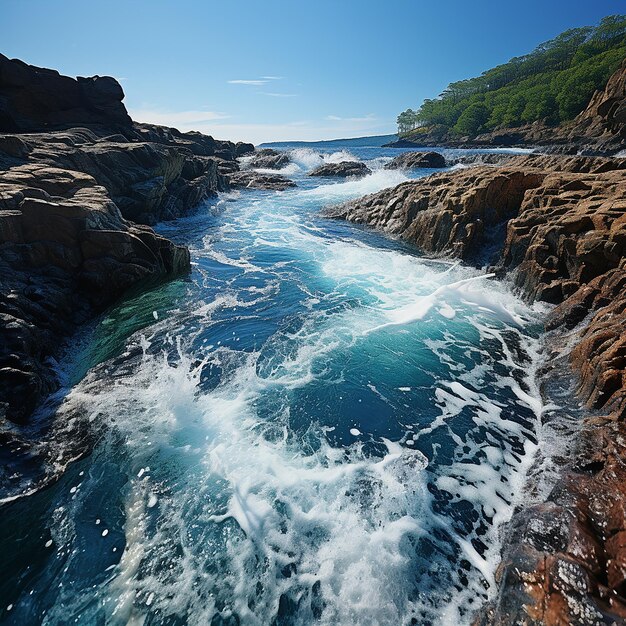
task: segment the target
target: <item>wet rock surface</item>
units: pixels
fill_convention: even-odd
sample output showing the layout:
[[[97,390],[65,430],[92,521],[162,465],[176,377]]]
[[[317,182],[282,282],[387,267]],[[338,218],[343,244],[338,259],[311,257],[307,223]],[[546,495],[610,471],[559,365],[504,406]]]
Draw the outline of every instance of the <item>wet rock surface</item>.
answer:
[[[541,300],[556,304],[546,323],[556,344],[567,345],[566,356],[578,377],[577,395],[589,414],[570,453],[571,460],[545,502],[517,511],[508,527],[503,558],[498,571],[499,595],[476,617],[476,624],[612,624],[626,621],[626,433],[624,429],[626,403],[626,159],[531,155],[509,158],[501,167],[479,166],[432,175],[328,210],[327,215],[373,226],[414,243],[429,253],[442,254],[481,264],[493,263],[496,272],[510,276],[527,300]]]
[[[337,163],[331,163],[325,164],[316,168],[309,173],[309,176],[326,177],[360,177],[371,173],[371,171],[364,163],[357,161],[344,161]]]
[[[391,161],[385,165],[385,169],[406,169],[429,168],[442,168],[446,167],[446,159],[439,153],[431,151],[427,152],[407,152],[396,157]]]
[[[134,225],[124,219],[105,189],[89,175],[39,164],[29,164],[7,169],[0,178],[0,266],[3,278],[0,296],[0,317],[4,326],[0,338],[0,409],[4,417],[15,422],[25,422],[44,395],[54,390],[58,384],[48,361],[55,355],[63,336],[117,299],[131,287],[185,272],[189,267],[189,251],[159,236],[147,226]]]

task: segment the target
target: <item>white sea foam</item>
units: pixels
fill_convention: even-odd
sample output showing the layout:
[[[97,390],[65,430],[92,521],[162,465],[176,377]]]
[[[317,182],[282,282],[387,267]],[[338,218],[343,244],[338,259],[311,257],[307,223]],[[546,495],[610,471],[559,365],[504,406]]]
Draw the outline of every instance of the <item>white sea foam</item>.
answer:
[[[404,174],[397,170],[375,170],[370,174],[358,179],[353,179],[343,182],[328,184],[299,192],[303,197],[319,199],[328,204],[345,200],[373,193],[399,184],[409,179]]]
[[[76,487],[74,508],[56,515],[54,545],[71,544],[66,526],[89,491],[106,490],[110,475],[124,472],[123,524],[117,529],[100,514],[110,533],[97,541],[110,542],[123,532],[123,555],[97,584],[67,595],[47,615],[51,621],[77,616],[130,624],[182,615],[188,624],[207,624],[218,614],[246,624],[270,624],[282,610],[296,623],[357,624],[442,623],[469,624],[469,610],[491,589],[498,558],[498,524],[508,518],[533,452],[534,421],[543,411],[530,366],[521,364],[507,332],[522,344],[521,353],[532,355],[533,342],[522,333],[534,313],[504,288],[471,268],[425,260],[397,249],[383,249],[352,239],[337,239],[305,214],[301,208],[354,197],[406,180],[401,172],[378,170],[363,179],[290,192],[273,201],[239,198],[228,207],[229,214],[194,253],[205,281],[220,280],[218,287],[199,298],[185,320],[160,319],[145,337],[135,336],[126,353],[129,361],[118,369],[96,369],[68,395],[60,416],[84,416],[105,430],[92,470]],[[298,398],[313,388],[340,394],[353,391],[350,373],[367,358],[374,364],[359,388],[381,405],[405,413],[399,438],[376,437],[356,409],[344,424],[320,425],[314,418],[302,431],[294,428]],[[198,346],[197,336],[215,323],[248,315],[269,315],[281,304],[290,310],[262,345],[240,349],[211,341]],[[431,467],[420,448],[436,430],[455,446],[448,463]],[[454,505],[470,506],[478,518],[493,517],[494,525],[463,527],[455,517]],[[425,384],[410,377],[421,371],[432,379],[432,406],[423,407]],[[301,294],[305,315],[292,313],[294,295],[282,302],[282,290],[291,288]],[[321,156],[305,149],[296,158],[308,168]],[[435,508],[433,491],[448,494],[449,503]],[[329,438],[342,429],[348,443],[343,448]],[[203,269],[206,262],[227,275],[225,280]],[[457,432],[457,421],[472,425],[462,437]],[[207,383],[207,375],[218,369],[220,379]],[[435,552],[423,557],[428,542],[434,542]],[[460,577],[462,558],[471,565]]]

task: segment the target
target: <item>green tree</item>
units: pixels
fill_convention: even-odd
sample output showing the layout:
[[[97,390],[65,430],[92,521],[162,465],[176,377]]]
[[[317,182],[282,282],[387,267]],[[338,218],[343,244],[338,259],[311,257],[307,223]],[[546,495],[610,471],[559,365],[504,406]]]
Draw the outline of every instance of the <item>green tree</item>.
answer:
[[[485,124],[489,117],[489,112],[486,106],[482,103],[474,103],[464,110],[459,117],[458,120],[454,126],[454,131],[460,135],[468,135],[472,136],[478,134]]]
[[[603,18],[597,26],[571,29],[540,45],[527,55],[513,58],[508,62],[487,70],[479,76],[451,83],[438,98],[425,100],[417,112],[409,108],[398,117],[399,133],[409,133],[418,126],[448,130],[460,134],[473,134],[481,131],[529,123],[539,120],[552,124],[572,119],[586,106],[596,89],[601,89],[626,56],[626,15],[613,15]]]

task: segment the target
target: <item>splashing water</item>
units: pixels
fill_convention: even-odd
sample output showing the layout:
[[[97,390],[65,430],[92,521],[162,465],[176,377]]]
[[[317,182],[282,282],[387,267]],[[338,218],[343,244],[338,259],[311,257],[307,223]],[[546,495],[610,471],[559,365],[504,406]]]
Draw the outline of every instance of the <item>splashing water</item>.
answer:
[[[178,299],[153,298],[124,303],[102,320],[75,364],[89,354],[94,366],[68,393],[57,413],[68,440],[77,429],[93,431],[93,454],[71,466],[51,489],[6,506],[0,528],[19,548],[5,555],[2,619],[16,623],[79,624],[465,624],[493,590],[499,551],[498,528],[510,515],[537,445],[542,404],[534,380],[539,315],[490,278],[461,265],[423,259],[407,247],[351,225],[319,219],[319,207],[402,182],[406,174],[378,169],[363,179],[321,185],[305,176],[316,156],[300,150],[298,188],[278,194],[264,192],[224,196],[214,208],[161,229],[192,248],[192,279],[178,283]],[[118,321],[139,308],[145,311],[141,329],[122,327]],[[107,334],[106,350],[97,337]],[[62,429],[55,444],[63,447]],[[380,150],[371,159],[387,158]]]

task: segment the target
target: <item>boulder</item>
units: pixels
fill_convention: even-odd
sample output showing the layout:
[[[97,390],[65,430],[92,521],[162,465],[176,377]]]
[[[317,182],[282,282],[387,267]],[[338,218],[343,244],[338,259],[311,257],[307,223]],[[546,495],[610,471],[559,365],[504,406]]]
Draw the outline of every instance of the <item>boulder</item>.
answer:
[[[238,142],[235,147],[235,153],[236,157],[240,157],[254,152],[255,148],[253,144],[249,143],[242,142]]]
[[[328,163],[316,168],[309,173],[309,176],[324,177],[361,177],[371,173],[371,171],[363,162],[355,161],[344,161],[337,163]]]
[[[256,151],[251,160],[246,163],[246,167],[256,169],[281,169],[290,163],[290,159],[288,154],[271,149],[262,149]]]
[[[390,162],[385,165],[385,169],[407,169],[430,168],[444,168],[446,165],[446,159],[439,153],[431,151],[427,152],[407,152],[396,157]]]

